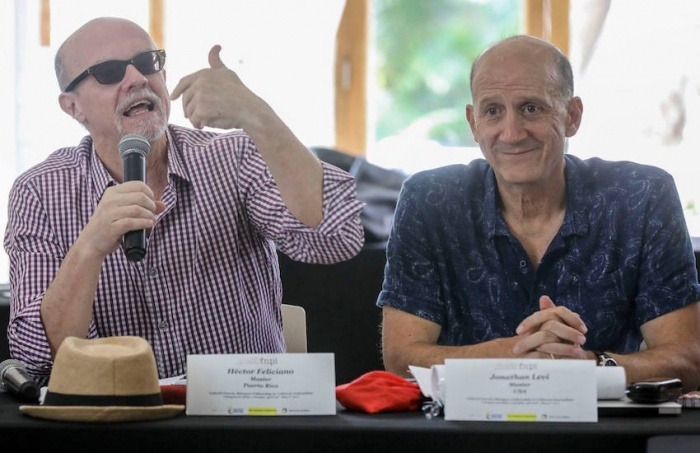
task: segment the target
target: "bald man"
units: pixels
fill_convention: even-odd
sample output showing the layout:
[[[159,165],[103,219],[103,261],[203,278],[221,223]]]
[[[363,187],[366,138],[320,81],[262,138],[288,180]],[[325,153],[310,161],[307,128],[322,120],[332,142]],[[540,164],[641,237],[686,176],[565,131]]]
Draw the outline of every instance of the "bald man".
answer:
[[[576,133],[582,120],[583,103],[574,93],[572,70],[566,57],[550,43],[531,37],[515,35],[486,49],[473,64],[470,84],[474,103],[466,106],[466,118],[485,159],[418,173],[407,180],[402,190],[389,243],[384,284],[376,305],[383,307],[383,354],[386,370],[406,376],[408,364],[428,367],[450,358],[523,358],[596,360],[600,366],[624,366],[629,383],[658,376],[681,378],[686,390],[695,390],[700,382],[700,292],[691,242],[673,179],[661,169],[628,162],[608,162],[598,159],[582,160],[565,153],[565,140]]]
[[[209,52],[209,67],[181,79],[170,95],[166,86],[165,51],[157,48],[148,33],[130,20],[104,17],[89,21],[66,39],[57,52],[55,66],[60,91],[59,103],[63,111],[82,124],[89,134],[76,146],[60,149],[18,178],[10,194],[10,215],[4,243],[10,257],[11,317],[8,332],[11,355],[27,363],[29,371],[41,382],[48,378],[56,350],[67,336],[90,338],[130,334],[147,339],[154,349],[161,378],[184,373],[187,354],[242,353],[272,353],[285,351],[281,319],[282,292],[277,259],[277,249],[297,260],[314,263],[331,263],[352,258],[364,243],[359,214],[363,204],[356,199],[353,177],[316,159],[263,100],[250,91],[222,61],[218,44]],[[127,134],[140,134],[151,144],[146,163],[146,182],[124,181],[118,143]],[[142,261],[128,261],[121,244],[124,234],[135,229],[148,231],[147,251]],[[171,99],[181,98],[184,111],[194,129],[168,124]],[[205,126],[231,130],[225,134],[200,130]]]

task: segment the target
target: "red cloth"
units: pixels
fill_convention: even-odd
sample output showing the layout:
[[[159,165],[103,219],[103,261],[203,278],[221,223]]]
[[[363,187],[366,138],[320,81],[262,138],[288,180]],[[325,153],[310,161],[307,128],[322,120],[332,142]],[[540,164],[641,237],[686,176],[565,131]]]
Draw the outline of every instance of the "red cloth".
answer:
[[[161,394],[163,399],[163,404],[170,405],[168,404],[186,405],[186,385],[181,385],[160,385]]]
[[[354,411],[372,413],[406,411],[414,411],[419,410],[422,400],[422,395],[418,385],[394,374],[384,371],[373,371],[366,373],[349,383],[336,386],[336,398],[347,410]]]

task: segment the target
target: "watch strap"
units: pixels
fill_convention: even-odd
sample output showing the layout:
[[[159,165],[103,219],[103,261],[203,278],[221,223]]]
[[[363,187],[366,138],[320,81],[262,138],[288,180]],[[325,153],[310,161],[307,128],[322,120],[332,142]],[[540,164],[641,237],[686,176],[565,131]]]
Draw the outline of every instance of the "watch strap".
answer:
[[[593,351],[596,357],[597,366],[618,366],[616,360],[604,351]]]

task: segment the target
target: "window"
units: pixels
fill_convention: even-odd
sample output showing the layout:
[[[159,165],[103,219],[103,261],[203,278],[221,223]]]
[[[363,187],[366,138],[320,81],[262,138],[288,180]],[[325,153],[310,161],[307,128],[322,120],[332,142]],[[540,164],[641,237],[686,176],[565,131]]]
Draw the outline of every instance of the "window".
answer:
[[[469,79],[471,64],[486,46],[504,37],[522,32],[522,2],[518,0],[481,1],[477,0],[374,0],[372,4],[373,44],[369,74],[370,84],[368,106],[371,111],[369,128],[368,161],[391,168],[398,168],[410,173],[423,169],[454,163],[463,163],[481,155],[473,140],[465,115],[465,105],[471,102]]]
[[[609,160],[630,160],[661,167],[674,176],[691,236],[700,236],[700,129],[694,125],[700,124],[700,53],[694,43],[700,42],[700,10],[694,0],[677,0],[640,2],[633,0],[574,0],[569,3],[570,55],[575,77],[575,93],[583,99],[584,111],[581,129],[568,143],[568,152],[583,158],[596,156]],[[471,132],[464,116],[464,106],[469,102],[468,71],[477,52],[502,37],[521,32],[523,2],[513,1],[442,0],[427,2],[404,0],[373,0],[374,53],[369,73],[368,101],[370,114],[367,156],[371,162],[410,173],[453,163],[466,163],[483,155],[472,142]]]

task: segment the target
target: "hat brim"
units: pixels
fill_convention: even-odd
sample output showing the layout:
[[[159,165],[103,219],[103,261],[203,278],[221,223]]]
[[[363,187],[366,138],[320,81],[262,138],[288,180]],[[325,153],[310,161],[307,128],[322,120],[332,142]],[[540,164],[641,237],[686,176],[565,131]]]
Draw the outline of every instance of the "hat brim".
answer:
[[[61,421],[70,421],[96,423],[125,422],[137,421],[156,420],[170,418],[182,413],[185,409],[185,405],[141,406],[54,406],[32,405],[22,405],[18,408],[22,413],[38,418]]]

